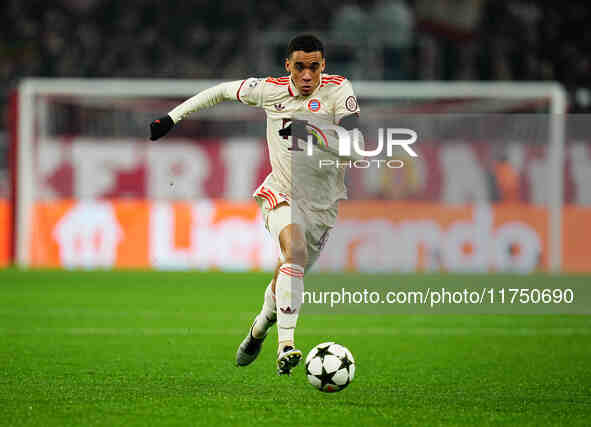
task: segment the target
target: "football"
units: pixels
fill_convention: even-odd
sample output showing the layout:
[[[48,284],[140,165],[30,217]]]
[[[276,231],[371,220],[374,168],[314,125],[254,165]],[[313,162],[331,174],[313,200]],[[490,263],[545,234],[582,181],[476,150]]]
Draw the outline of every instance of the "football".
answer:
[[[331,342],[326,342],[317,345],[309,352],[305,360],[306,374],[310,384],[322,392],[335,392],[340,391],[347,387],[354,378],[355,370],[355,364],[354,359],[350,351],[344,346]]]

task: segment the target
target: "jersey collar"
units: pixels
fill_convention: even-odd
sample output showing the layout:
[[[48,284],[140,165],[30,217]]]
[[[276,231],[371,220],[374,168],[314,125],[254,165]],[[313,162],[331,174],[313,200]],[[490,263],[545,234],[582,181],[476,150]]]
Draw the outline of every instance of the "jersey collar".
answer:
[[[292,80],[291,75],[289,79],[288,89],[290,96],[295,97],[295,96],[299,96],[299,92],[296,87]]]

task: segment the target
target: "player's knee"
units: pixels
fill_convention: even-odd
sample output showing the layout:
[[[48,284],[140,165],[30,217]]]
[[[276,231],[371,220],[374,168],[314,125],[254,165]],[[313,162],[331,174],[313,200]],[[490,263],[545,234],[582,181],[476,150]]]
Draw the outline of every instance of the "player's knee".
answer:
[[[284,253],[285,262],[288,263],[299,264],[297,265],[305,266],[307,262],[308,255],[306,246],[304,241],[295,240],[290,242],[290,244],[286,246]]]
[[[297,224],[290,224],[284,228],[279,235],[280,245],[285,263],[292,263],[305,266],[307,261],[308,256],[305,237],[302,228]]]

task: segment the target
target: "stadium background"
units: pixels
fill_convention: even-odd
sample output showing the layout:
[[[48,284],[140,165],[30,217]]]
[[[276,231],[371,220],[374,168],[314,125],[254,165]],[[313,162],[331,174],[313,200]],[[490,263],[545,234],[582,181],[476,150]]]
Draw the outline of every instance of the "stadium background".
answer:
[[[187,120],[161,143],[147,143],[148,124],[181,100],[177,98],[107,103],[96,98],[54,97],[46,104],[56,116],[46,115],[35,166],[25,172],[34,176],[37,193],[29,259],[35,270],[13,266],[14,202],[11,195],[17,125],[17,86],[26,77],[225,79],[285,74],[281,67],[287,40],[298,32],[316,32],[326,43],[329,73],[346,75],[353,81],[449,82],[558,81],[568,91],[568,113],[590,113],[591,40],[590,9],[587,2],[464,0],[357,1],[226,1],[6,0],[0,3],[0,284],[0,425],[277,425],[289,422],[295,425],[588,425],[591,340],[589,309],[591,214],[591,150],[588,131],[565,143],[562,275],[547,274],[547,151],[544,146],[467,141],[459,146],[433,141],[420,144],[421,160],[400,171],[353,173],[348,180],[352,201],[342,205],[342,218],[351,222],[333,233],[317,268],[306,279],[307,289],[459,289],[466,288],[577,289],[578,312],[562,305],[493,307],[491,316],[478,307],[452,306],[446,315],[431,315],[428,306],[407,316],[394,306],[304,307],[295,337],[303,352],[329,339],[349,347],[357,361],[356,378],[346,391],[331,395],[317,393],[307,383],[301,366],[291,378],[275,376],[274,330],[256,362],[244,370],[233,367],[234,354],[260,304],[269,271],[276,259],[249,194],[269,170],[265,152],[263,114],[240,105],[225,105]],[[455,100],[392,104],[387,113],[443,114],[478,110],[482,102]],[[490,102],[486,111],[500,113],[547,113],[545,105]],[[387,245],[378,253],[365,246],[359,232]],[[508,229],[523,237],[517,245],[499,243]],[[362,112],[374,111],[370,102],[360,99]],[[482,241],[495,250],[482,257]],[[429,239],[441,246],[421,246],[420,239]]]
[[[252,75],[281,75],[285,41],[300,30],[316,31],[327,43],[329,71],[357,80],[440,81],[560,81],[569,92],[569,113],[590,110],[588,32],[583,24],[589,12],[584,2],[572,2],[567,10],[546,2],[427,1],[324,2],[315,2],[313,15],[291,2],[263,3],[183,2],[163,16],[157,3],[148,1],[122,2],[92,1],[6,2],[2,5],[2,106],[4,119],[0,141],[0,263],[7,265],[14,254],[10,176],[11,142],[16,140],[17,98],[14,90],[19,80],[27,76],[58,77],[236,79]],[[190,235],[193,208],[178,202],[201,200],[222,200],[244,204],[269,169],[260,123],[263,116],[249,110],[222,122],[203,114],[175,131],[174,137],[165,148],[127,143],[146,133],[138,118],[115,130],[112,122],[122,120],[91,107],[69,105],[67,100],[57,104],[56,121],[50,125],[52,139],[43,145],[36,172],[39,209],[32,233],[32,266],[94,266],[198,268],[221,267],[213,252],[225,259],[223,268],[242,269],[269,268],[275,255],[271,246],[257,243],[253,236],[261,230],[253,205],[241,208],[242,223],[234,233],[218,225],[208,238],[227,243],[226,233],[237,235],[236,242],[246,242],[232,259],[231,243],[211,245],[211,254],[196,254]],[[515,219],[537,236],[527,248],[512,247],[502,261],[476,262],[476,242],[459,242],[458,256],[467,262],[445,262],[439,253],[423,256],[418,245],[411,260],[391,266],[393,270],[535,271],[547,269],[546,202],[548,152],[534,144],[496,146],[472,141],[462,146],[422,141],[420,162],[409,162],[403,170],[355,171],[349,175],[350,198],[357,201],[379,200],[395,202],[402,219],[430,221],[445,232],[455,220],[477,223],[476,212],[463,212],[461,208],[478,203],[490,204],[493,217]],[[563,271],[591,271],[585,244],[591,232],[579,226],[589,219],[591,154],[585,138],[567,141],[564,169]],[[436,113],[473,112],[470,102],[454,100],[391,109],[395,113]],[[129,203],[146,200],[177,202],[152,231],[148,229],[151,206],[129,207]],[[169,101],[147,107],[135,104],[128,109],[143,110],[145,121],[181,101]],[[527,104],[511,103],[491,112],[540,112]],[[333,261],[333,267],[321,262],[320,267],[369,270],[349,261]],[[140,213],[133,229],[121,228],[126,214],[118,211]],[[82,230],[79,223],[99,222]],[[238,159],[242,160],[240,168],[230,166]],[[526,261],[522,254],[536,252]],[[412,217],[417,208],[425,214]],[[76,209],[70,201],[82,201]]]

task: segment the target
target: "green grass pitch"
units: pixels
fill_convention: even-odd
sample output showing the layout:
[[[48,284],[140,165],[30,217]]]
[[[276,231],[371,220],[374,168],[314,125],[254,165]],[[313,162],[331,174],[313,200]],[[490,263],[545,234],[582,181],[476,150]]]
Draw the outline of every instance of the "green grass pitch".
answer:
[[[323,394],[309,386],[300,365],[291,377],[278,377],[275,372],[276,331],[271,334],[257,362],[246,368],[234,367],[235,351],[259,306],[270,274],[256,273],[145,272],[76,272],[0,270],[0,425],[78,426],[113,425],[347,426],[406,425],[589,425],[591,421],[591,316],[424,315],[302,314],[296,335],[298,345],[305,353],[318,343],[332,339],[350,348],[357,361],[356,379],[343,393]],[[468,286],[476,280],[511,281],[520,277],[443,275],[438,278],[440,285],[465,281]],[[568,286],[570,281],[591,281],[587,276],[540,276],[535,280],[548,281],[548,286]],[[421,283],[425,275],[402,275],[389,277],[408,286]]]

